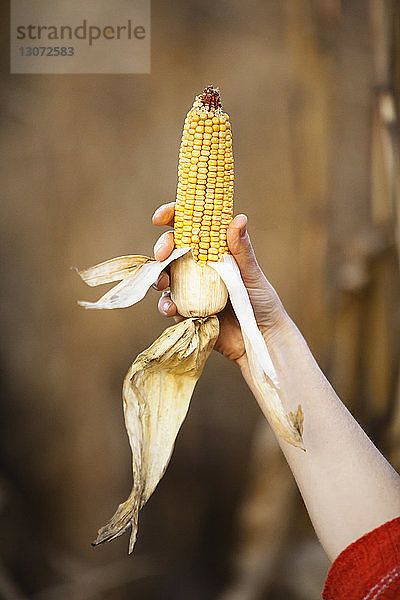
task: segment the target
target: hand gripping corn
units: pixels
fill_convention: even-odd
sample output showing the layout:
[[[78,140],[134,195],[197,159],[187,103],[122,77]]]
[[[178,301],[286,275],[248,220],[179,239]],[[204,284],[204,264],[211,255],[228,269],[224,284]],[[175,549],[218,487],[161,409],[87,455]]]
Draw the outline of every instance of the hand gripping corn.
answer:
[[[279,396],[279,383],[263,337],[258,328],[249,298],[236,263],[227,246],[227,230],[233,214],[233,183],[234,179],[231,126],[229,116],[223,112],[218,89],[209,86],[196,99],[185,120],[179,156],[178,177],[174,223],[175,248],[169,258],[161,262],[141,255],[132,255],[115,258],[78,272],[87,285],[95,286],[106,283],[119,282],[96,302],[78,302],[87,309],[109,309],[129,307],[141,300],[166,266],[170,264],[171,296],[184,320],[166,329],[156,341],[135,359],[124,381],[123,392],[124,417],[132,453],[133,487],[128,499],[120,505],[108,523],[100,529],[94,545],[112,540],[131,527],[129,553],[133,550],[137,533],[139,511],[151,495],[164,473],[170,459],[176,437],[187,412],[194,387],[219,335],[218,313],[223,310],[229,297],[241,328],[251,375],[261,401],[260,405],[275,432],[289,443],[303,449],[303,417],[300,405],[297,412],[285,412]]]

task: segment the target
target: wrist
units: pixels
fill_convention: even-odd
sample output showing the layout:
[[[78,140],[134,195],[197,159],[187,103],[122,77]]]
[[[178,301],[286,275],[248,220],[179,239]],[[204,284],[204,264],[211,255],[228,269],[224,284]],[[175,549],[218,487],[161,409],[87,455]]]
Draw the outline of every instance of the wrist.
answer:
[[[280,311],[273,323],[267,326],[260,326],[260,330],[269,350],[275,347],[283,347],[289,344],[294,337],[299,335],[299,332],[296,326],[285,310],[282,306]]]
[[[279,319],[275,319],[273,324],[268,326],[260,326],[260,330],[265,341],[273,362],[277,361],[280,362],[286,358],[292,357],[293,353],[298,351],[300,341],[305,344],[301,334],[292,320],[283,308]],[[251,377],[248,365],[247,357],[246,353],[235,362],[241,370],[243,376],[250,386],[251,381]]]

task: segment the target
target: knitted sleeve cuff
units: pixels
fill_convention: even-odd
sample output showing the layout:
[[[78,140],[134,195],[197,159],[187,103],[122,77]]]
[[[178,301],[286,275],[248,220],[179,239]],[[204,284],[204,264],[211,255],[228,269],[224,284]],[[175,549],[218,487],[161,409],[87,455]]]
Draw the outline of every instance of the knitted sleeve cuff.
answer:
[[[386,523],[365,535],[347,547],[335,560],[328,574],[322,596],[324,600],[386,600],[400,598],[400,517]]]

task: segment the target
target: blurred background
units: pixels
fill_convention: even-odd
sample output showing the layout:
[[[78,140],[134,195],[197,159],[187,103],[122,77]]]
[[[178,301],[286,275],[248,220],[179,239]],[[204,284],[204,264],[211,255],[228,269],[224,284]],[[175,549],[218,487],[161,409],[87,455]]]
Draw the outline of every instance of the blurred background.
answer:
[[[120,394],[123,378],[135,356],[158,336],[167,323],[156,311],[157,294],[153,289],[142,303],[129,310],[95,312],[78,309],[76,299],[96,299],[101,292],[87,288],[69,268],[89,266],[112,256],[133,253],[151,254],[158,233],[149,220],[156,206],[174,199],[178,150],[183,120],[195,96],[209,83],[219,85],[225,110],[231,114],[236,170],[235,211],[248,213],[250,233],[260,262],[338,393],[396,468],[400,466],[399,325],[398,219],[400,214],[399,130],[400,86],[400,8],[396,0],[218,0],[152,2],[152,75],[8,75],[8,8],[2,3],[1,147],[2,375],[0,494],[0,596],[6,600],[204,600],[313,600],[319,598],[329,565],[311,527],[304,506],[273,437],[238,370],[214,352],[198,384],[167,473],[141,514],[138,540],[134,555],[127,557],[128,536],[95,550],[89,544],[131,488],[130,450],[123,423]]]

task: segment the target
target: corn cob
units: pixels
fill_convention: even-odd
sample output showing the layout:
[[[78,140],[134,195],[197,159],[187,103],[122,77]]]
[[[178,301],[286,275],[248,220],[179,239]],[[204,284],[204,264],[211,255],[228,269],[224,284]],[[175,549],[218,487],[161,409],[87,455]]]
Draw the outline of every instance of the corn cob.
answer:
[[[179,157],[178,176],[174,224],[176,248],[190,246],[195,259],[202,265],[209,261],[218,261],[222,255],[228,252],[227,241],[227,229],[233,215],[233,188],[234,176],[231,129],[229,117],[222,109],[219,90],[209,86],[196,99],[185,120]]]
[[[222,280],[206,263],[217,263],[223,255],[229,253],[227,242],[227,229],[233,215],[233,191],[234,177],[231,126],[228,113],[223,113],[219,90],[209,85],[195,100],[185,119],[178,163],[178,180],[175,209],[174,226],[175,244],[177,248],[191,247],[191,253],[171,265],[171,297],[178,309],[179,313],[186,317],[197,316],[205,317],[220,312],[226,305],[228,293]]]

